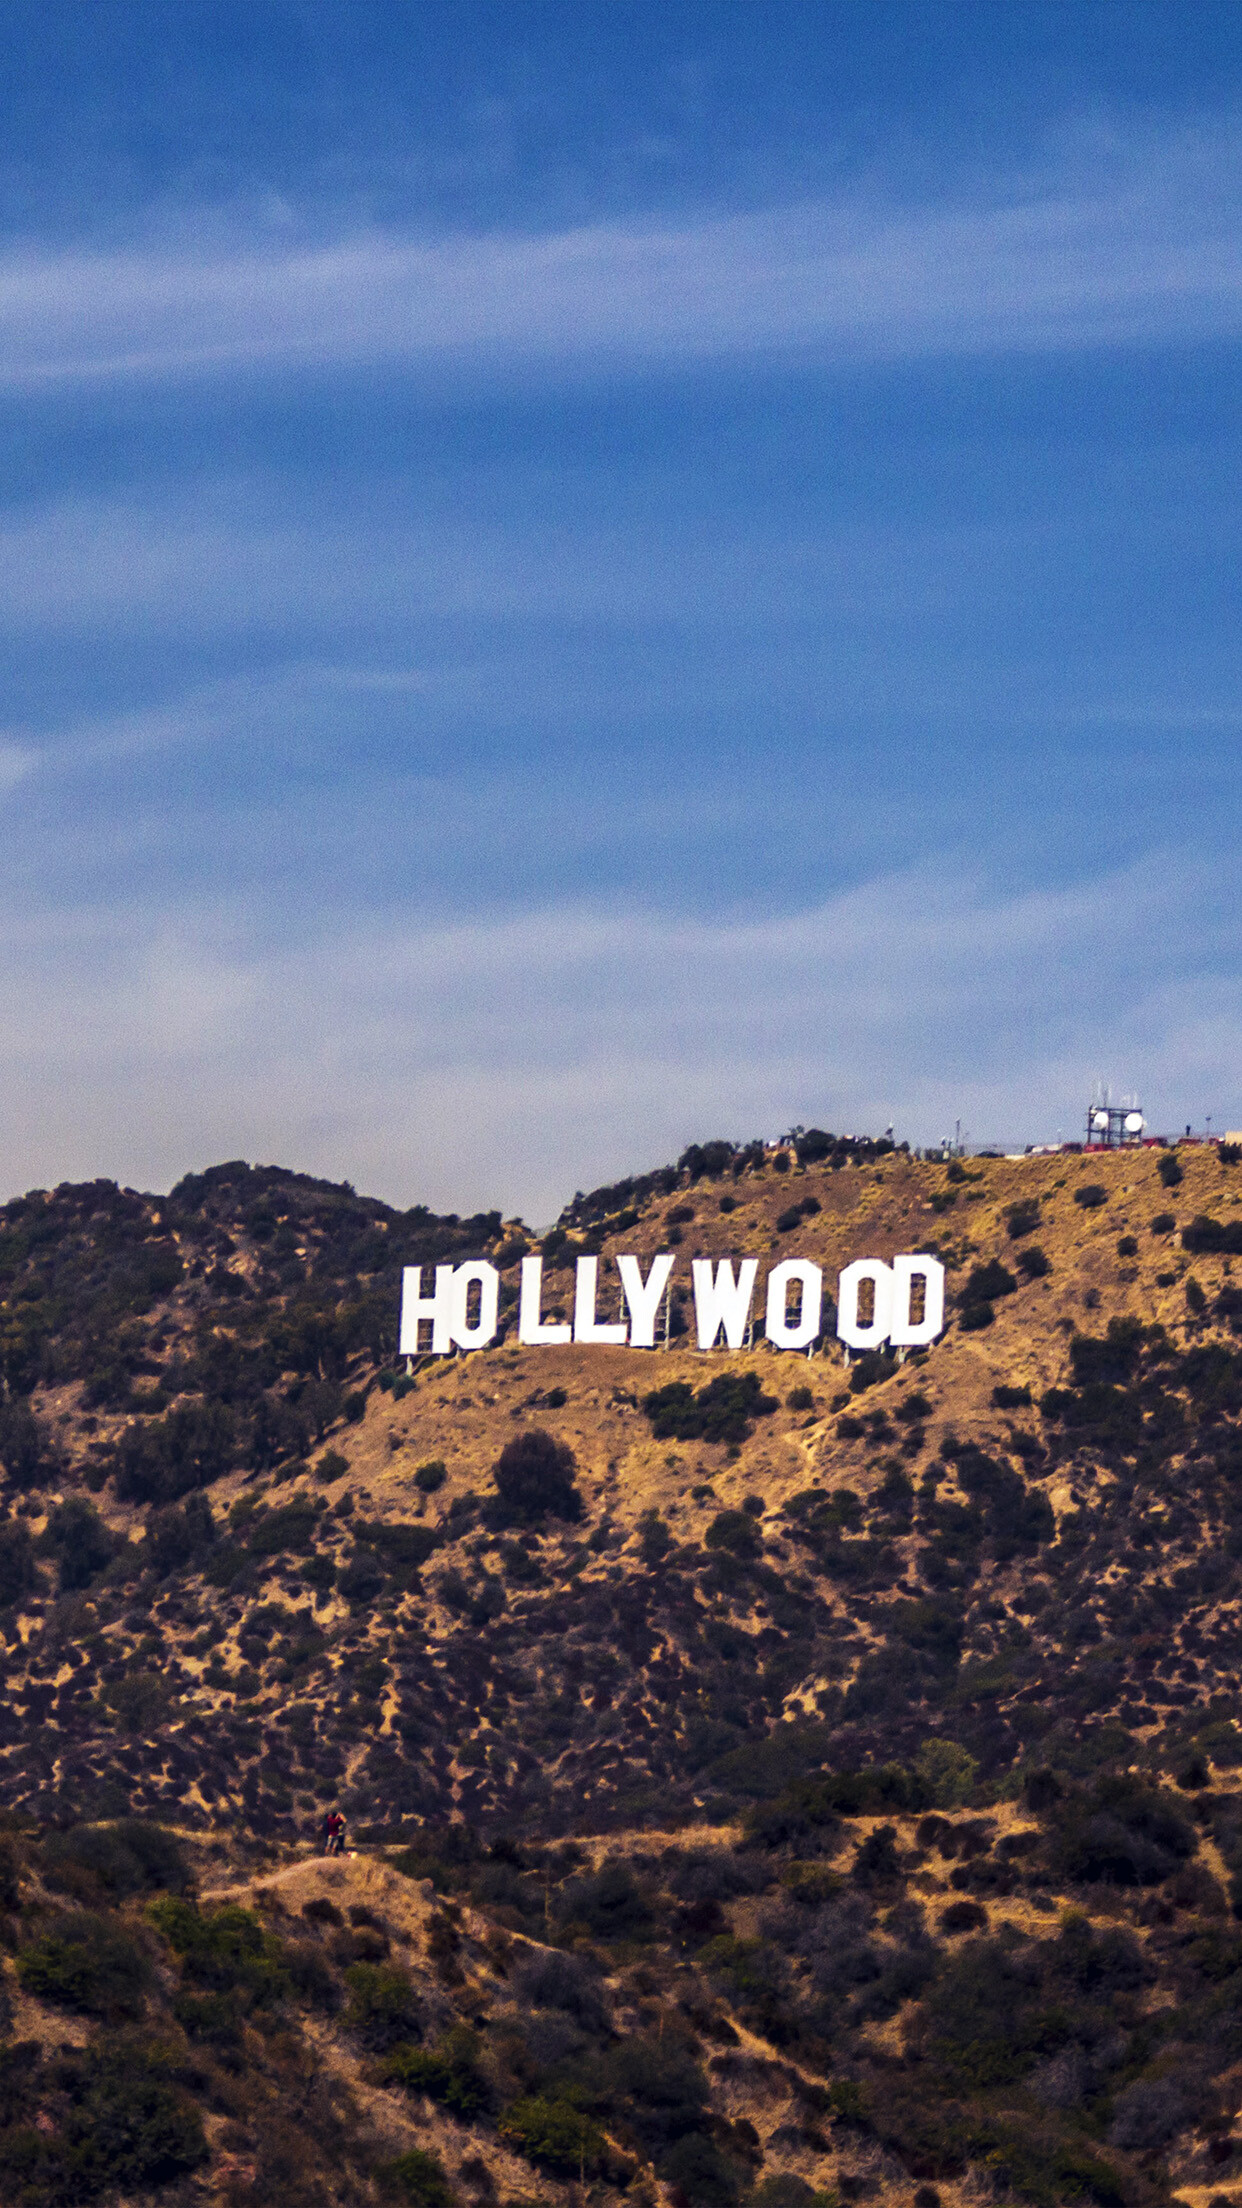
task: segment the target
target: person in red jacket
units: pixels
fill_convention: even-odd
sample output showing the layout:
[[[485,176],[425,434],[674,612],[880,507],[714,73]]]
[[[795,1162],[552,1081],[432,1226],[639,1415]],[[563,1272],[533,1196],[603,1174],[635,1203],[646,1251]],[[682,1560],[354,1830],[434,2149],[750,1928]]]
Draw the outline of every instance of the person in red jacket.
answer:
[[[324,1836],[324,1855],[342,1855],[345,1850],[346,1820],[338,1809],[332,1809],[325,1815],[323,1828]]]

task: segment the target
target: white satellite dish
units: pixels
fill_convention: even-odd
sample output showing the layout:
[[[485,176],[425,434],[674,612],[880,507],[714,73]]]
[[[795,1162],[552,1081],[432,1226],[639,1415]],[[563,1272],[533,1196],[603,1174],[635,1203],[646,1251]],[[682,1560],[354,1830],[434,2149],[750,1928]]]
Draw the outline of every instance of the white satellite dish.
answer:
[[[1124,1122],[1124,1129],[1126,1133],[1133,1134],[1141,1133],[1145,1123],[1141,1111],[1131,1111],[1126,1116]]]
[[[1107,1130],[1109,1123],[1109,1116],[1106,1110],[1095,1110],[1091,1116],[1091,1124],[1093,1129],[1101,1131]]]

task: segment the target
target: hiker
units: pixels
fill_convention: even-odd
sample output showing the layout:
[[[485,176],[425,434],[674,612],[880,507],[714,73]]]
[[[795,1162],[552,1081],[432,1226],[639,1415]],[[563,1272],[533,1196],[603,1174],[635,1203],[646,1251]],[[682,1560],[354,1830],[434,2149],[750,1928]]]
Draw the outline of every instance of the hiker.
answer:
[[[345,1848],[346,1821],[340,1810],[334,1809],[327,1812],[323,1821],[324,1855],[343,1855]]]

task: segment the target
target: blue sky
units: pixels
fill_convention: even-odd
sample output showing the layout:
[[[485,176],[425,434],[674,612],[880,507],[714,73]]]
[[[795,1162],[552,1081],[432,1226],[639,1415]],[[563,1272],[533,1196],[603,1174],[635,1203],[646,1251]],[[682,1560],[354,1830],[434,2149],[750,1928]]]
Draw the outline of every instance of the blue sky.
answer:
[[[403,1200],[551,1215],[568,1194],[714,1134],[775,1133],[794,1123],[1022,1140],[1075,1130],[1093,1080],[1140,1090],[1157,1125],[1242,1125],[1238,426],[1242,379],[1242,18],[1234,5],[918,4],[702,6],[64,5],[10,11],[0,112],[0,796],[6,816],[0,1050],[8,1190],[97,1172],[155,1187],[226,1155],[285,1161]]]

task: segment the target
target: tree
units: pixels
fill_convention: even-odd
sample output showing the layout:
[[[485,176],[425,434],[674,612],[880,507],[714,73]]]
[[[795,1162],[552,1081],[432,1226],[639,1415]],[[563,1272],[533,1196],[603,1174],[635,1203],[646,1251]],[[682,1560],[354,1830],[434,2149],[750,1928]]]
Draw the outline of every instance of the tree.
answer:
[[[116,1548],[114,1537],[92,1503],[83,1497],[71,1496],[51,1512],[44,1538],[46,1548],[56,1561],[61,1592],[75,1592],[85,1588],[111,1560]]]
[[[18,1603],[23,1595],[33,1592],[40,1583],[31,1536],[28,1527],[20,1520],[12,1519],[0,1525],[0,1608]]]
[[[544,1430],[535,1428],[514,1437],[501,1452],[492,1474],[501,1503],[509,1519],[532,1524],[548,1516],[576,1522],[582,1515],[582,1500],[573,1480],[577,1462],[570,1447]]]
[[[24,1401],[11,1401],[0,1405],[0,1463],[14,1485],[25,1492],[42,1484],[56,1469],[55,1456],[43,1426]]]

